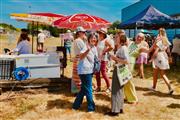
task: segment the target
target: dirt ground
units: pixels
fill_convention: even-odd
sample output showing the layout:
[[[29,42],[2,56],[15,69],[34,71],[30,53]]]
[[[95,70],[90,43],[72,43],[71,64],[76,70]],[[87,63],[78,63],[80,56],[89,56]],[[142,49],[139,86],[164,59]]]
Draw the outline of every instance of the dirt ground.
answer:
[[[73,94],[70,93],[70,84],[67,82],[62,85],[58,85],[55,87],[40,88],[36,89],[31,89],[17,90],[10,93],[10,91],[3,92],[0,96],[0,119],[3,120],[178,120],[180,117],[180,73],[179,66],[173,67],[169,70],[167,75],[171,81],[171,83],[175,91],[172,96],[167,94],[168,90],[163,80],[159,79],[156,92],[150,91],[148,88],[152,86],[152,70],[151,65],[145,66],[145,75],[146,79],[142,80],[138,78],[134,78],[133,81],[136,87],[138,97],[139,101],[137,105],[133,105],[131,104],[125,103],[124,108],[124,113],[116,117],[110,117],[103,114],[108,111],[109,111],[111,106],[110,103],[110,95],[104,92],[98,93],[93,93],[96,106],[96,111],[93,113],[87,113],[87,105],[85,97],[80,110],[76,111],[72,110],[72,105],[75,98]],[[47,41],[46,42],[45,46],[52,47],[59,43],[59,39],[52,38]],[[65,75],[70,78],[72,70],[71,72],[72,63],[68,61],[68,66],[65,70]],[[4,47],[13,48],[15,44],[8,45],[6,41],[1,38],[1,43],[0,47]],[[6,98],[9,94],[9,99]],[[105,86],[103,79],[103,86]],[[92,81],[96,84],[95,80]],[[108,75],[111,77],[111,74]]]

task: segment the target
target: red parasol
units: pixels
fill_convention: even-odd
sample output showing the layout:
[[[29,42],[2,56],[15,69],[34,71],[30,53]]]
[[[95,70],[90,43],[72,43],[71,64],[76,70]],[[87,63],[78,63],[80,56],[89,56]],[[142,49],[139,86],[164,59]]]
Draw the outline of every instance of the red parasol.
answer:
[[[72,15],[63,17],[53,22],[53,25],[60,28],[64,28],[75,29],[79,26],[81,26],[86,29],[88,30],[92,30],[92,29],[96,30],[102,27],[108,27],[111,23],[99,17],[91,15],[85,14],[74,14]]]

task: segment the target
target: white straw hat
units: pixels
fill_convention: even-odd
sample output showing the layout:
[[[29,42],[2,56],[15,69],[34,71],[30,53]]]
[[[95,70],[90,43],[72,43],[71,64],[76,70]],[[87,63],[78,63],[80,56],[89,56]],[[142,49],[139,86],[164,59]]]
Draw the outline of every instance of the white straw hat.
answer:
[[[101,29],[97,31],[100,32],[104,34],[107,34],[107,28],[99,28]]]
[[[82,26],[78,26],[80,27],[77,27],[76,32],[86,32],[86,31]]]
[[[67,33],[71,33],[71,31],[69,30],[67,30]]]

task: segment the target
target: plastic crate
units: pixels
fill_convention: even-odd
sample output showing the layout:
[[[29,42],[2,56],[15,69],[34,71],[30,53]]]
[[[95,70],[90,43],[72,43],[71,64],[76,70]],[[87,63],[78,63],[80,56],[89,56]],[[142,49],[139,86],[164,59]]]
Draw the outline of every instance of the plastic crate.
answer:
[[[12,73],[15,67],[15,61],[12,59],[0,59],[0,81],[1,79],[10,80],[8,79],[12,78]]]

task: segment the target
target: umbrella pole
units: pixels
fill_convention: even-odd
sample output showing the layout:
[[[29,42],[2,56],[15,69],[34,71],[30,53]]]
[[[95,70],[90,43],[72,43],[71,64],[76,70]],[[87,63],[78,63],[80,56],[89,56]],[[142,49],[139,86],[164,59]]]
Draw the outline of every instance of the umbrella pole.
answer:
[[[34,32],[33,34],[34,31],[33,30],[34,22],[32,22],[31,29],[32,41],[32,55],[33,53],[33,47],[34,45],[33,46],[34,40]]]
[[[36,38],[37,36],[36,41],[36,49],[38,52],[38,26],[39,28],[38,23],[37,21],[37,26],[36,27],[37,33]]]

